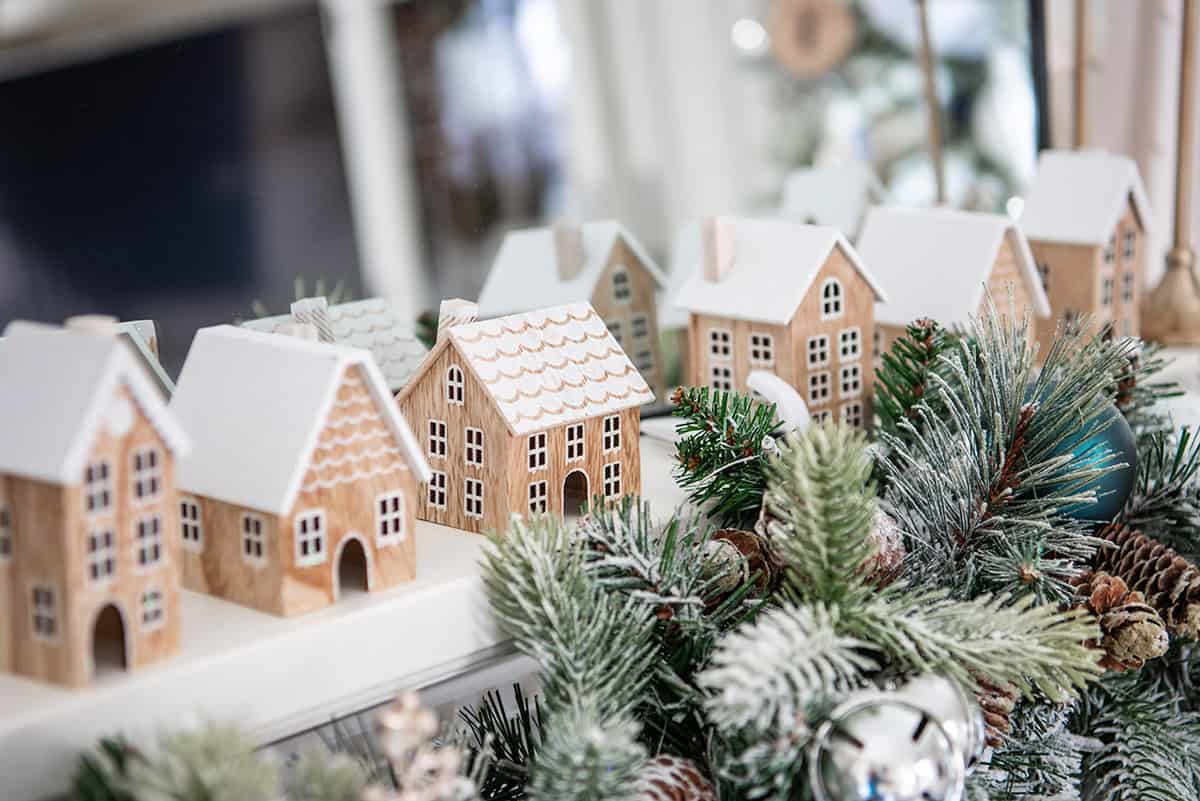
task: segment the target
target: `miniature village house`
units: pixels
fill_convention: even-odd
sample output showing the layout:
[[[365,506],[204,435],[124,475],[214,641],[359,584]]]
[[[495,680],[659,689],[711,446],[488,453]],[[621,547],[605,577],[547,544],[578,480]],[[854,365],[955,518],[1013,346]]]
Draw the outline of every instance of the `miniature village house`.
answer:
[[[1036,176],[1025,198],[1020,224],[1027,237],[1054,316],[1038,322],[1038,336],[1044,352],[1054,337],[1056,322],[1089,315],[1093,331],[1110,324],[1115,335],[1139,336],[1139,310],[1145,261],[1145,234],[1151,212],[1136,164],[1131,158],[1098,151],[1044,151],[1039,159]]]
[[[412,322],[401,318],[384,298],[373,298],[337,304],[330,306],[325,297],[311,297],[296,301],[291,306],[289,314],[266,317],[242,322],[243,327],[269,333],[288,332],[295,323],[310,324],[317,329],[318,341],[364,349],[370,352],[393,393],[401,390],[428,352],[427,348],[416,338]]]
[[[640,493],[639,406],[653,401],[653,393],[590,304],[578,303],[478,322],[474,305],[461,300],[442,303],[438,341],[423,367],[397,399],[406,417],[420,429],[433,473],[419,507],[419,518],[471,531],[503,531],[511,514],[548,513],[572,516],[597,496],[609,502]]]
[[[512,231],[505,238],[478,299],[481,319],[588,301],[604,321],[620,346],[628,353],[646,382],[656,392],[662,393],[664,386],[664,366],[659,342],[656,293],[665,286],[665,278],[645,249],[619,222],[608,220],[578,224],[563,222],[551,227]]]
[[[180,528],[184,586],[277,615],[295,615],[327,606],[348,590],[378,591],[412,579],[415,574],[415,501],[418,484],[430,477],[418,443],[393,402],[385,380],[367,351],[315,342],[316,331],[301,324],[292,336],[278,336],[225,325],[200,330],[195,336],[171,403],[173,413],[192,434],[197,447],[178,465]]]
[[[1029,342],[1036,340],[1036,319],[1049,318],[1050,310],[1028,243],[1018,226],[1008,216],[946,209],[916,209],[878,206],[868,213],[857,247],[859,255],[888,290],[888,302],[876,307],[876,336],[874,347],[877,359],[913,321],[923,318],[932,319],[947,327],[967,327],[972,316],[983,312],[989,293],[997,309],[1006,316],[1011,309],[1017,322],[1029,315]]]
[[[884,201],[885,191],[869,164],[859,161],[851,161],[840,164],[813,166],[792,171],[785,179],[779,213],[780,218],[790,221],[829,226],[838,230],[849,240],[856,243],[868,209]]]
[[[704,222],[702,265],[683,287],[675,302],[689,313],[690,384],[725,390],[748,391],[747,378],[754,369],[774,373],[800,392],[815,419],[835,418],[859,428],[869,422],[872,379],[874,304],[885,299],[882,288],[863,266],[855,249],[833,228],[767,220],[751,220],[720,217]]]
[[[140,668],[173,655],[179,647],[179,542],[172,534],[176,529],[175,463],[188,449],[188,440],[148,376],[119,336],[115,320],[88,316],[68,321],[67,330],[21,322],[10,325],[0,346],[0,407],[5,411],[0,424],[0,669],[58,684],[79,687],[110,668]]]

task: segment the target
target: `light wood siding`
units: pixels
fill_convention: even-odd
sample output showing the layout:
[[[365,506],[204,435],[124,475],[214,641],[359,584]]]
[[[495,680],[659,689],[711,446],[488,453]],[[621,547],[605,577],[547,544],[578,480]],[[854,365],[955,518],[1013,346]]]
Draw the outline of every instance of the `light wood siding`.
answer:
[[[199,553],[184,548],[184,585],[187,589],[212,595],[272,614],[285,615],[281,590],[283,573],[282,553],[283,547],[280,541],[280,520],[278,515],[201,496],[190,496],[182,492],[183,497],[193,497],[200,507],[203,533],[203,550]],[[243,551],[242,520],[245,515],[251,515],[262,521],[264,559],[248,561]]]
[[[65,487],[13,476],[7,482],[13,520],[14,552],[9,568],[7,615],[11,615],[12,667],[17,673],[64,685],[79,686],[91,681],[93,666],[93,634],[97,615],[110,604],[119,610],[124,628],[126,667],[136,669],[172,655],[179,648],[179,557],[173,454],[124,386],[115,391],[112,403],[127,403],[133,411],[133,423],[125,432],[113,433],[103,425],[89,449],[89,463],[105,460],[110,464],[111,504],[108,510],[91,516],[84,513],[82,483]],[[159,494],[142,502],[134,498],[130,464],[135,449],[155,447],[160,467]],[[111,530],[114,535],[115,574],[109,579],[94,583],[88,576],[87,539],[89,532]],[[40,582],[54,588],[58,636],[50,642],[33,637],[32,586]],[[140,518],[159,517],[161,558],[156,565],[144,568],[137,563],[136,527]],[[161,592],[164,614],[161,626],[149,629],[141,624],[142,594],[151,588]]]
[[[0,672],[11,672],[13,668],[15,618],[12,612],[13,596],[13,576],[15,571],[11,557],[7,561],[0,557]],[[0,507],[10,509],[10,521],[12,513],[9,500],[11,496],[10,482],[6,474],[0,473]]]
[[[665,397],[665,367],[659,340],[656,301],[657,286],[649,271],[623,238],[618,238],[611,249],[590,301],[593,307],[606,324],[618,323],[620,335],[617,340],[635,365],[639,362],[638,355],[640,350],[649,350],[653,364],[653,370],[639,370],[660,403]],[[631,296],[627,303],[619,303],[614,296],[612,276],[618,265],[624,265],[630,278]],[[637,342],[633,335],[633,318],[643,314],[648,321],[646,338]]]
[[[1028,340],[1032,345],[1037,339],[1036,313],[1031,304],[1032,294],[1026,277],[1020,267],[1008,236],[1006,234],[998,251],[987,281],[987,289],[999,314],[1005,317],[1012,317],[1018,324],[1028,315],[1029,319]],[[988,301],[986,295],[973,313],[978,316],[985,313]]]

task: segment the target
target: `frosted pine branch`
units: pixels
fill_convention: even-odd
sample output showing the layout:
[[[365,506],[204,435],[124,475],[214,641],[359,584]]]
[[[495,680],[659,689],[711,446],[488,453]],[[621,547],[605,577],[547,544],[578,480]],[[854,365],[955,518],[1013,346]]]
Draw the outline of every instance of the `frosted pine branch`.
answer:
[[[612,717],[600,713],[596,697],[592,697],[557,712],[547,721],[546,734],[532,771],[528,794],[531,801],[634,801],[634,783],[637,772],[648,755],[638,740],[640,728],[632,718],[625,716]]]

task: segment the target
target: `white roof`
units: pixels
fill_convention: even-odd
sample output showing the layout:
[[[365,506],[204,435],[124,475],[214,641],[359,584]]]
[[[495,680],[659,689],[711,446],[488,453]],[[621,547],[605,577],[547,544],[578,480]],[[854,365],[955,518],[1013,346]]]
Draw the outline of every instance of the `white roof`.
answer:
[[[948,325],[967,325],[970,316],[978,312],[996,256],[1006,237],[1013,251],[1018,268],[1033,299],[1032,313],[1043,318],[1052,313],[1026,239],[1011,218],[996,214],[953,210],[876,207],[868,213],[858,245],[859,254],[889,288],[889,301],[876,307],[876,321],[888,325],[906,325],[924,316]],[[1003,309],[1006,298],[997,298],[998,307]]]
[[[646,268],[659,287],[665,286],[665,278],[647,250],[615,219],[581,223],[584,264],[578,275],[569,281],[563,281],[559,278],[553,228],[545,227],[513,231],[506,235],[479,296],[478,303],[481,317],[492,317],[582,301],[589,301],[613,247],[622,238]]]
[[[419,366],[429,350],[415,337],[412,322],[400,318],[388,301],[382,298],[371,298],[329,306],[328,313],[336,344],[365,349],[371,353],[393,392],[399,391]],[[291,313],[241,322],[242,327],[274,334],[294,320]]]
[[[864,267],[855,248],[835,228],[774,220],[726,219],[725,223],[733,227],[733,263],[724,279],[715,283],[705,280],[700,262],[704,257],[700,247],[689,276],[674,301],[687,312],[784,325],[791,320],[823,265],[835,248],[840,248],[849,262],[873,291],[877,301],[887,300],[882,287]]]
[[[128,414],[113,404],[113,392],[123,384],[177,459],[189,449],[188,437],[169,411],[158,390],[119,337],[84,333],[52,327],[13,323],[0,345],[0,472],[63,485],[80,484],[91,447],[101,424],[119,430],[128,424]]]
[[[150,343],[157,339],[156,324],[151,320],[138,320],[118,323],[117,328],[120,336],[148,372],[164,397],[168,399],[174,390],[174,383],[160,362],[159,358],[151,348]]]
[[[518,435],[643,405],[654,400],[652,391],[589,303],[575,303],[542,310],[455,326],[447,332],[497,407],[510,430]]]
[[[367,351],[223,325],[200,330],[195,336],[169,407],[195,437],[197,447],[176,466],[179,489],[274,514],[286,514],[295,500],[347,367],[360,366],[367,379],[368,388],[400,452],[422,482],[429,479],[429,469],[420,447],[394,401],[381,372]]]
[[[685,329],[688,324],[688,312],[676,305],[676,301],[683,287],[695,272],[699,270],[703,256],[702,224],[698,221],[691,221],[680,226],[673,240],[667,279],[667,287],[658,309],[658,322],[661,331]]]
[[[1144,231],[1150,225],[1150,208],[1136,163],[1130,158],[1097,150],[1077,151],[1047,150],[1041,154],[1034,180],[1024,199],[1020,224],[1029,240],[1103,246],[1109,239],[1130,198]]]
[[[779,214],[782,218],[797,222],[813,223],[835,227],[851,240],[856,239],[867,210],[872,205],[882,202],[884,198],[884,189],[870,166],[862,161],[851,161],[836,165],[814,166],[793,171],[785,178]]]

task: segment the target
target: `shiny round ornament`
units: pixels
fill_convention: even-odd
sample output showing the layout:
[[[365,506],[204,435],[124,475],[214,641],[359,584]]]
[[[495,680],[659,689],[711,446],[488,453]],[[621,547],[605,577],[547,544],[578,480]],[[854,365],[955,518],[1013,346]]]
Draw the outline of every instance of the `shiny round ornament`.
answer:
[[[895,695],[932,715],[940,724],[964,762],[968,774],[983,754],[986,744],[983,716],[979,704],[957,684],[937,675],[925,674],[908,681],[896,691]]]
[[[1120,512],[1132,492],[1137,472],[1137,446],[1135,437],[1125,417],[1110,403],[1101,414],[1097,431],[1088,437],[1069,437],[1054,450],[1055,455],[1074,454],[1079,467],[1107,464],[1123,464],[1127,466],[1110,471],[1087,485],[1084,489],[1095,491],[1095,502],[1076,504],[1063,511],[1070,517],[1077,520],[1104,523],[1111,522]]]
[[[868,693],[851,699],[834,711],[830,719],[817,732],[810,756],[810,780],[816,801],[961,801],[964,782],[963,761],[950,736],[936,719],[910,702],[888,694]]]

